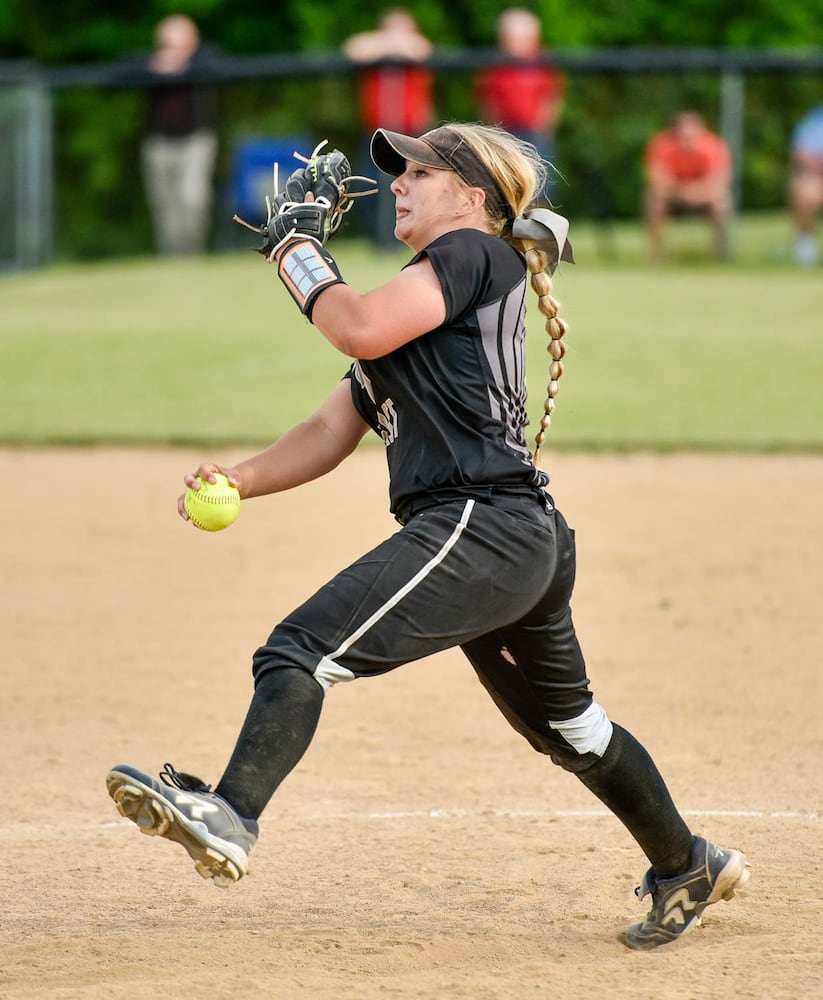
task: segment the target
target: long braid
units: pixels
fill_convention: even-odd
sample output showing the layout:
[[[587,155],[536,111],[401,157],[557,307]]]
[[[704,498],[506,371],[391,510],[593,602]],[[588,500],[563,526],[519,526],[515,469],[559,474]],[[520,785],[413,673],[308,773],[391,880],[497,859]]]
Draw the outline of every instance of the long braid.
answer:
[[[474,150],[492,175],[507,199],[513,215],[517,215],[533,204],[537,194],[544,186],[546,167],[535,148],[496,126],[450,123],[449,127],[461,135]],[[539,312],[546,317],[546,329],[549,339],[547,350],[550,356],[549,379],[543,413],[535,442],[533,461],[537,465],[539,451],[550,427],[560,378],[564,370],[563,359],[566,349],[563,338],[567,330],[567,322],[559,316],[560,304],[552,295],[552,282],[549,255],[532,241],[513,238],[511,219],[489,213],[490,230],[525,254],[532,287],[538,297]]]
[[[541,314],[547,317],[545,326],[549,339],[547,350],[551,358],[549,369],[549,379],[543,413],[535,440],[535,449],[533,459],[537,465],[539,452],[551,424],[551,418],[556,406],[555,400],[559,387],[558,383],[564,371],[563,358],[567,349],[563,339],[568,327],[566,321],[559,316],[560,304],[552,295],[552,280],[548,270],[549,258],[545,251],[531,246],[525,248],[526,261],[530,274],[530,283],[538,298],[538,308]]]

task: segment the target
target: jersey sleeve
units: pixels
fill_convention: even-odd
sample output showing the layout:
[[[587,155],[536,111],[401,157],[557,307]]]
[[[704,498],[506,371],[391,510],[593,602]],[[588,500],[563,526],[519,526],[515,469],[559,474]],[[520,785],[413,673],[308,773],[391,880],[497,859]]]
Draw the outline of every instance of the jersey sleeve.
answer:
[[[349,381],[353,404],[360,415],[373,431],[379,434],[380,430],[377,418],[377,411],[376,406],[369,392],[368,381],[364,376],[360,368],[359,362],[354,362],[343,378]]]
[[[445,323],[452,323],[461,316],[486,303],[497,300],[522,279],[525,266],[521,255],[512,247],[497,237],[471,229],[457,230],[440,237],[413,258],[408,267],[424,257],[429,259],[442,288],[447,311]]]

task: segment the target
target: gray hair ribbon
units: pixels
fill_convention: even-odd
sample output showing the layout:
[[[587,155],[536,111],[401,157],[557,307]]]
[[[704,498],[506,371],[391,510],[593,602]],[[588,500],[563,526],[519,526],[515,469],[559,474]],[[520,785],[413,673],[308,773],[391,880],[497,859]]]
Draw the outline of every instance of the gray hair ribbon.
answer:
[[[574,263],[573,251],[568,239],[569,223],[566,218],[547,209],[535,208],[528,210],[514,218],[512,225],[512,236],[517,239],[524,240],[537,244],[537,248],[545,252],[549,258],[548,271],[552,275],[560,262]]]

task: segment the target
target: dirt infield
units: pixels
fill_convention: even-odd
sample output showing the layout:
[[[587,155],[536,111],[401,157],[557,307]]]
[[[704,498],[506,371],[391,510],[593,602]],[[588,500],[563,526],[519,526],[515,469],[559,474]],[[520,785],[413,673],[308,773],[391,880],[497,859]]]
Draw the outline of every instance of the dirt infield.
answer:
[[[327,479],[280,497],[248,502],[232,530],[209,536],[177,521],[175,500],[181,475],[200,457],[184,451],[0,451],[4,490],[2,631],[3,693],[0,710],[4,808],[0,824],[0,996],[4,1000],[82,998],[355,998],[555,998],[823,997],[823,686],[819,676],[823,639],[823,457],[557,456],[549,459],[555,498],[577,531],[580,562],[575,614],[598,699],[648,746],[696,831],[747,852],[754,869],[746,894],[710,909],[701,929],[653,955],[628,952],[616,935],[642,909],[631,892],[646,864],[628,835],[573,778],[531,751],[503,722],[458,652],[432,658],[373,681],[338,687],[327,700],[316,740],[264,815],[249,877],[228,891],[203,882],[179,847],[152,840],[118,817],[103,787],[108,767],[125,761],[155,772],[167,761],[214,782],[225,762],[250,697],[250,654],[274,622],[338,568],[391,530],[382,455],[363,450]]]

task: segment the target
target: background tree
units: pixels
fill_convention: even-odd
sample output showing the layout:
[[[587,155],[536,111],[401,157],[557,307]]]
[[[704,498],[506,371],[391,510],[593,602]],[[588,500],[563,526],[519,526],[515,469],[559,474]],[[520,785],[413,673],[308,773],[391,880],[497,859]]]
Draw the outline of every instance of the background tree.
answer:
[[[341,43],[353,31],[371,28],[388,3],[371,0],[335,0],[332,18],[326,5],[281,0],[275,8],[258,0],[123,0],[116,7],[93,0],[6,0],[0,6],[0,60],[27,60],[46,66],[80,63],[111,63],[149,50],[155,25],[166,13],[186,13],[197,22],[204,40],[231,56],[309,52],[328,55],[329,68],[310,77],[266,79],[227,83],[220,86],[221,148],[218,181],[225,186],[235,144],[247,135],[300,133],[327,139],[345,149],[355,149],[358,126],[353,74],[334,67]],[[565,178],[555,194],[565,211],[576,216],[636,218],[640,194],[640,155],[647,136],[665,123],[675,109],[689,105],[699,108],[713,127],[719,126],[719,80],[713,73],[570,73],[566,111],[558,136],[558,163]],[[84,257],[149,251],[150,235],[138,169],[137,147],[143,116],[144,93],[135,89],[65,89],[55,98],[58,246],[63,255]],[[525,0],[542,21],[544,41],[553,48],[652,46],[747,47],[818,47],[823,45],[823,0],[753,0],[742,7],[737,0],[632,0],[590,0],[585,5],[568,0]],[[778,208],[784,205],[788,138],[795,121],[810,107],[823,101],[823,80],[811,74],[747,76],[742,208]],[[500,0],[415,0],[414,12],[422,31],[443,51],[492,49]],[[476,119],[471,70],[439,70],[435,100],[440,118]],[[98,225],[102,217],[120,219],[117,229]]]

